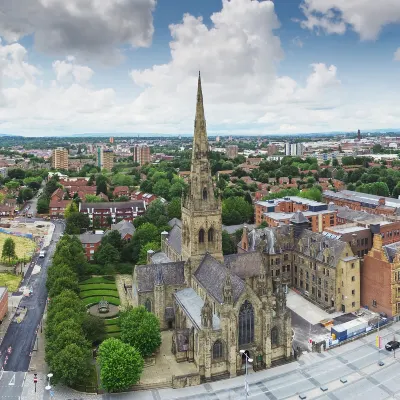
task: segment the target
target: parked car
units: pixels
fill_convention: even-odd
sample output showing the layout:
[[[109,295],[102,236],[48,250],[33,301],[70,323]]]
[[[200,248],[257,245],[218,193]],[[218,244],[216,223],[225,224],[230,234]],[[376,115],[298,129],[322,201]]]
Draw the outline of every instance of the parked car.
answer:
[[[44,258],[45,256],[45,251],[41,250],[43,251],[40,251],[39,256],[39,258]]]
[[[386,350],[390,351],[398,349],[400,347],[400,343],[397,341],[389,341],[385,346]]]

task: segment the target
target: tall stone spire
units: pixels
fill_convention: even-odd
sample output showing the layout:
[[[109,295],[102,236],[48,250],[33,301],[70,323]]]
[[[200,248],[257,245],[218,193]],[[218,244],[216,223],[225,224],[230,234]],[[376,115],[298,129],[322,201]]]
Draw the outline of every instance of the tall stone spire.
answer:
[[[199,71],[197,93],[196,112],[194,128],[194,134],[192,155],[192,159],[198,159],[207,158],[208,148],[208,140],[207,136],[205,115],[204,110],[202,89],[201,82],[201,76]]]

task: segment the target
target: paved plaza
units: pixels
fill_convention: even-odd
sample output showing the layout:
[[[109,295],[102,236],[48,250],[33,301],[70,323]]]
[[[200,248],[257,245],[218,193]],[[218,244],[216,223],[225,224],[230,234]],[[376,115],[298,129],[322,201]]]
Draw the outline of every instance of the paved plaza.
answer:
[[[320,354],[316,353],[305,353],[298,361],[248,375],[249,391],[248,399],[290,400],[299,399],[300,393],[308,400],[312,399],[327,400],[346,400],[350,399],[375,400],[400,399],[400,359],[395,357],[394,353],[382,349],[379,353],[375,346],[375,333],[365,337]],[[91,395],[78,393],[66,388],[60,387],[54,389],[54,400],[176,400],[180,399],[229,400],[245,399],[244,390],[244,376],[182,389],[157,389],[119,394]],[[41,375],[38,387],[39,396],[35,398],[33,379],[33,375],[28,372],[20,400],[50,400],[49,394],[43,389],[45,380]],[[400,322],[381,330],[383,344],[400,335]],[[0,400],[15,400],[3,395],[0,391]],[[0,390],[8,383],[0,381]],[[384,362],[383,366],[378,365],[379,360]]]

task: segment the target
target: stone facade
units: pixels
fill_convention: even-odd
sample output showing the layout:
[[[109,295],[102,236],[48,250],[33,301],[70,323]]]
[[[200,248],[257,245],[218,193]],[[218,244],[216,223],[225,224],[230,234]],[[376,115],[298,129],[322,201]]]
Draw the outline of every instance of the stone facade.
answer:
[[[149,252],[147,265],[136,266],[133,278],[133,305],[143,305],[159,318],[162,329],[175,329],[171,345],[177,361],[188,361],[194,363],[202,380],[236,376],[244,367],[244,359],[238,350],[243,350],[254,359],[254,365],[258,368],[270,367],[275,360],[292,358],[292,342],[291,315],[286,306],[286,294],[280,277],[272,278],[271,265],[261,249],[224,257],[222,251],[221,200],[215,196],[208,157],[208,146],[201,83],[199,76],[191,171],[188,195],[182,200],[182,221],[175,219],[170,221],[171,231],[162,233],[162,251],[157,253]]]

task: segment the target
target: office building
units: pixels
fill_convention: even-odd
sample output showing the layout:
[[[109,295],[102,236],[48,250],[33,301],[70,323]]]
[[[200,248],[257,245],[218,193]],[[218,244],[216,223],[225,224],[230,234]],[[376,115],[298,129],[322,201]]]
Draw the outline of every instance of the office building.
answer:
[[[61,169],[68,170],[68,150],[64,148],[60,147],[55,149],[54,149],[52,153],[52,167],[55,169]]]
[[[151,159],[150,154],[150,148],[149,146],[144,144],[139,144],[141,145],[135,145],[133,148],[133,161],[136,162],[140,165],[144,165],[148,163],[150,163]]]
[[[102,170],[104,169],[110,172],[113,167],[114,163],[114,152],[110,149],[103,149],[102,147],[98,147],[97,150],[97,166]]]

